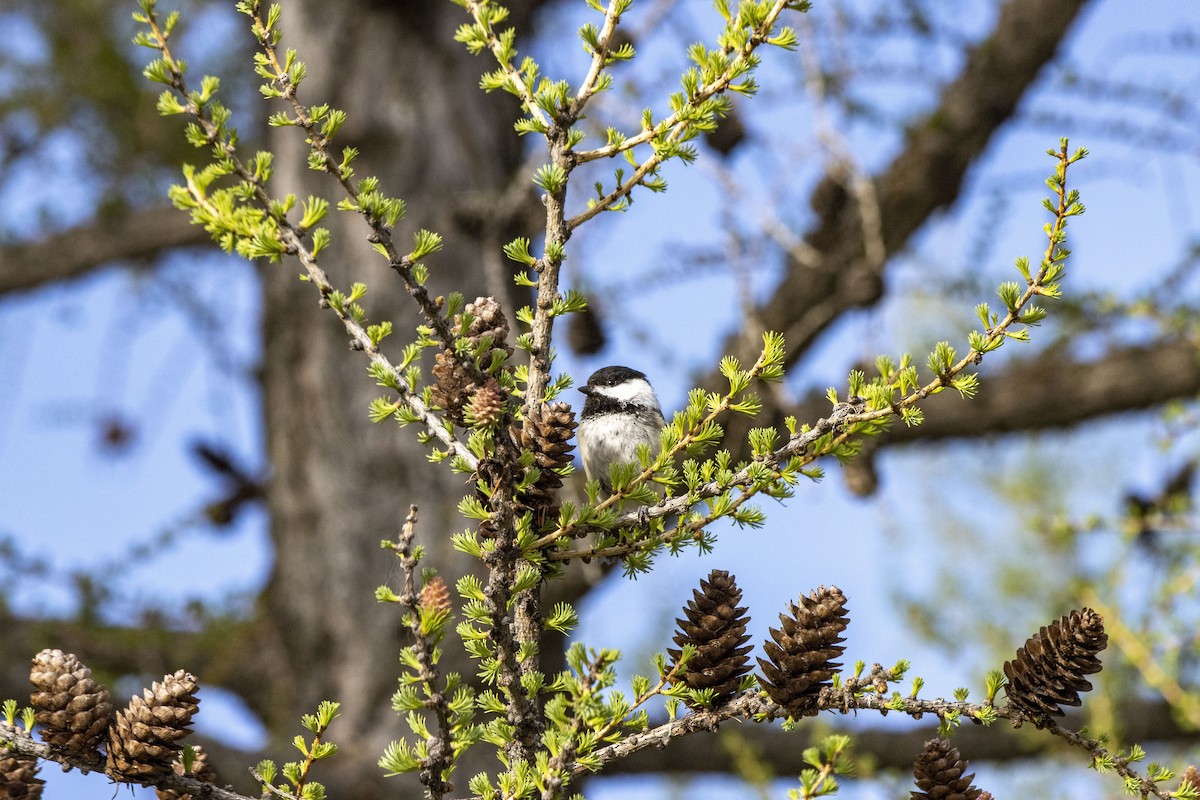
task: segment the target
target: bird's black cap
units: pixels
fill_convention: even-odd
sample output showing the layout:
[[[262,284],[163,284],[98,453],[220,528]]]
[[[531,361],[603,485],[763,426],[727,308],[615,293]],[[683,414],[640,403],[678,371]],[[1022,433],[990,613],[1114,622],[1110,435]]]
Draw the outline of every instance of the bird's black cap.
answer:
[[[623,366],[607,366],[596,371],[588,378],[587,383],[579,389],[585,395],[589,394],[592,389],[598,387],[609,387],[618,385],[632,379],[646,379],[646,375],[638,370]]]

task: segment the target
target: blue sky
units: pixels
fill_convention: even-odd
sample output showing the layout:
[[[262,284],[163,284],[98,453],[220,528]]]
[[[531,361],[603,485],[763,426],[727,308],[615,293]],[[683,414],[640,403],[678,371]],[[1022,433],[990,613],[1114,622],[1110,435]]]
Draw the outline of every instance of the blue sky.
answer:
[[[221,536],[188,527],[190,517],[215,490],[184,444],[201,436],[232,442],[252,464],[263,459],[256,395],[242,377],[255,364],[258,299],[250,266],[220,256],[172,258],[152,279],[112,270],[71,285],[0,300],[0,483],[7,491],[0,513],[0,533],[60,571],[119,566],[130,605],[249,597],[269,574],[270,554],[263,514],[250,514]],[[1000,498],[973,487],[997,464],[1017,473],[1032,459],[1078,477],[1070,488],[1072,507],[1112,513],[1121,487],[1150,481],[1165,469],[1152,440],[1161,423],[1147,415],[1035,440],[896,452],[882,457],[882,493],[868,504],[847,495],[835,471],[822,484],[804,485],[763,531],[728,532],[712,556],[664,559],[652,579],[610,581],[587,600],[580,637],[594,646],[619,646],[630,656],[632,672],[660,645],[697,580],[716,566],[738,574],[758,642],[786,601],[821,584],[838,584],[850,599],[852,624],[846,662],[911,660],[932,694],[947,695],[959,684],[982,690],[977,652],[952,657],[914,641],[895,612],[898,590],[939,588],[924,556],[945,541],[940,525],[949,512],[998,540],[1020,520]],[[1043,180],[1051,162],[1042,154],[1062,133],[1094,153],[1077,171],[1089,213],[1071,228],[1075,258],[1068,287],[1132,292],[1178,258],[1197,222],[1200,175],[1194,154],[1139,153],[1115,141],[1089,140],[1087,131],[1027,129],[1002,134],[970,177],[971,185],[958,209],[933,221],[912,253],[898,260],[888,279],[904,296],[876,312],[850,315],[806,361],[788,385],[795,392],[844,382],[847,355],[965,339],[973,302],[950,306],[936,291],[938,278],[961,271],[978,245],[976,221],[990,213],[997,188],[1019,185],[993,226],[986,261],[967,267],[993,283],[1012,278],[1012,258],[1040,256]],[[624,296],[611,349],[591,360],[562,364],[580,378],[603,363],[627,363],[650,373],[669,412],[683,402],[689,374],[714,365],[716,347],[737,319],[736,282],[726,271],[678,287]],[[586,271],[594,285],[622,287],[634,277],[673,262],[680,245],[720,247],[718,195],[704,166],[668,169],[671,191],[664,197],[640,196],[630,212],[578,237],[571,276]],[[1070,60],[1085,70],[1107,69],[1115,78],[1155,77],[1196,88],[1196,62],[1164,57],[1153,47],[1129,48],[1139,33],[1198,27],[1194,8],[1166,0],[1130,5],[1109,0],[1090,10],[1072,39]],[[8,576],[12,605],[23,613],[69,612],[73,596],[45,579]],[[97,419],[131,419],[137,432],[129,453],[115,454],[97,444]],[[46,799],[112,795],[104,781],[54,775]],[[192,301],[230,304],[232,324],[198,340]],[[779,129],[808,122],[799,111],[775,107],[752,123],[760,139],[773,139]],[[764,202],[778,186],[746,155],[730,165]],[[152,542],[173,531],[189,531],[170,549],[132,565],[123,559],[132,544]],[[894,142],[873,141],[863,128],[851,140],[868,167],[883,162]],[[662,785],[614,783],[596,797],[662,797]],[[209,693],[199,726],[223,726],[234,712]],[[0,204],[18,218],[29,196],[54,189],[31,181]],[[994,557],[984,548],[962,565],[961,581],[986,573]],[[76,171],[70,142],[53,151],[50,166],[64,176]],[[791,55],[770,53],[763,79],[795,70]],[[768,262],[750,280],[755,292],[769,291],[776,270]],[[717,782],[703,786],[703,797],[733,796],[740,789]],[[875,787],[846,788],[848,799],[883,797]],[[62,212],[67,220],[87,213],[83,196]],[[799,165],[796,187],[803,196],[804,181],[820,164]],[[1094,797],[1095,785],[1080,782],[1075,797]],[[630,608],[655,609],[631,625]],[[653,348],[638,339],[640,330],[654,331]],[[919,104],[916,94],[897,96],[897,104]]]

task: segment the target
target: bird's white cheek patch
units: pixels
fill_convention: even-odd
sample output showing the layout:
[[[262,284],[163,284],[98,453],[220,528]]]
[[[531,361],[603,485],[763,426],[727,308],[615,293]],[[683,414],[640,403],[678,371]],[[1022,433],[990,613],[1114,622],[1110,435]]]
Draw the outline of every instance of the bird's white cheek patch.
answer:
[[[623,403],[632,403],[649,406],[654,403],[654,395],[649,383],[641,379],[636,379],[611,387],[603,387],[600,391],[606,396]]]

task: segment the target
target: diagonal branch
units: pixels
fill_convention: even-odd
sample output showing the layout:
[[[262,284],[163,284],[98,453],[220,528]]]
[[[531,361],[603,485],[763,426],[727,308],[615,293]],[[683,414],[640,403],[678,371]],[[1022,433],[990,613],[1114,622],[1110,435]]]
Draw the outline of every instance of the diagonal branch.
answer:
[[[148,258],[174,247],[207,244],[210,239],[203,229],[192,225],[188,217],[170,205],[101,216],[81,225],[49,234],[39,241],[0,247],[0,294],[31,290],[46,284],[83,277],[116,261]]]
[[[950,391],[924,401],[925,421],[919,426],[896,425],[870,442],[871,446],[927,442],[944,439],[1056,429],[1115,414],[1148,409],[1173,400],[1191,398],[1200,392],[1200,347],[1196,343],[1172,339],[1147,345],[1115,348],[1096,360],[1082,361],[1059,349],[1049,350],[1033,358],[1012,363],[990,375],[980,375],[978,394],[969,401]],[[829,414],[830,404],[824,393],[815,393],[793,408],[774,410],[772,424],[781,425],[785,415],[792,414],[801,420],[814,420]]]

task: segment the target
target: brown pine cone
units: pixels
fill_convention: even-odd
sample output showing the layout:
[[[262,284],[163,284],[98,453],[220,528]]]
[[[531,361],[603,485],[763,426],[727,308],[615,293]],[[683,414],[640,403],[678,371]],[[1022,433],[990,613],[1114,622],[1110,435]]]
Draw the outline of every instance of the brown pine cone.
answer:
[[[562,477],[557,472],[571,463],[574,446],[572,442],[577,424],[574,413],[566,402],[542,403],[530,409],[522,427],[512,429],[511,435],[517,446],[534,454],[534,464],[540,471],[539,479],[518,499],[519,511],[532,510],[534,514],[534,525],[539,530],[556,522],[558,515],[557,494],[563,483]]]
[[[1008,681],[1004,688],[1010,705],[1032,718],[1036,725],[1043,717],[1064,715],[1061,705],[1081,706],[1080,692],[1090,691],[1092,684],[1083,676],[1099,672],[1102,666],[1096,655],[1107,646],[1107,635],[1104,631],[1102,617],[1090,608],[1073,611],[1041,629],[1018,650],[1015,659],[1006,662],[1003,668]]]
[[[919,754],[914,765],[914,776],[917,786],[923,791],[910,793],[912,800],[981,800],[981,790],[971,785],[974,774],[964,775],[969,763],[961,758],[958,749],[944,739],[936,738],[926,742],[924,751]]]
[[[444,410],[448,418],[461,425],[465,424],[464,407],[476,387],[466,370],[451,352],[444,350],[437,353],[432,371],[435,379],[432,389],[432,399],[435,404]]]
[[[34,757],[21,755],[0,746],[0,800],[39,800],[42,794],[44,781],[36,777],[39,767],[38,760]],[[7,733],[12,733],[13,729],[0,719],[0,729]]]
[[[762,671],[762,686],[773,701],[793,716],[816,715],[818,696],[822,688],[829,685],[834,672],[842,666],[832,660],[844,653],[842,634],[849,622],[845,595],[836,587],[820,587],[808,597],[800,596],[800,605],[789,603],[790,615],[780,614],[782,630],[770,629],[771,641],[764,642],[764,648],[770,660],[756,659]]]
[[[463,310],[472,317],[466,331],[461,332],[467,339],[473,352],[482,345],[485,338],[490,338],[490,347],[478,355],[477,364],[485,373],[490,371],[493,351],[501,351],[506,359],[514,350],[507,342],[509,331],[509,324],[498,301],[491,297],[479,297],[472,303],[468,303]],[[461,329],[462,315],[457,315],[456,323]]]
[[[109,730],[109,746],[106,772],[115,779],[147,785],[172,770],[172,764],[181,749],[176,742],[190,733],[191,718],[198,711],[198,700],[195,696],[198,686],[194,676],[180,670],[143,691],[143,697],[134,696],[126,708],[117,713],[114,725]]]
[[[693,597],[684,609],[685,619],[676,619],[679,630],[672,639],[680,648],[688,644],[696,646],[696,654],[686,663],[684,673],[673,678],[673,683],[686,683],[691,689],[712,689],[715,702],[725,699],[736,693],[741,677],[750,671],[748,654],[753,646],[743,646],[750,637],[745,630],[750,619],[746,614],[746,608],[737,606],[743,595],[733,576],[726,571],[713,569],[706,580],[701,581],[699,590],[693,590]],[[682,649],[667,649],[674,665],[682,654]]]
[[[35,719],[41,726],[40,735],[47,744],[68,754],[80,758],[99,757],[98,749],[112,720],[113,711],[108,692],[104,686],[93,679],[91,670],[82,664],[76,656],[56,649],[44,649],[33,658],[29,680],[36,689],[31,696],[31,704],[35,711]]]
[[[217,778],[216,773],[208,762],[207,754],[203,750],[201,746],[192,746],[195,755],[190,774],[184,771],[183,758],[183,752],[180,753],[172,764],[172,771],[177,775],[182,776],[186,775],[207,783],[215,783]],[[192,800],[192,794],[171,789],[156,788],[157,800]]]

